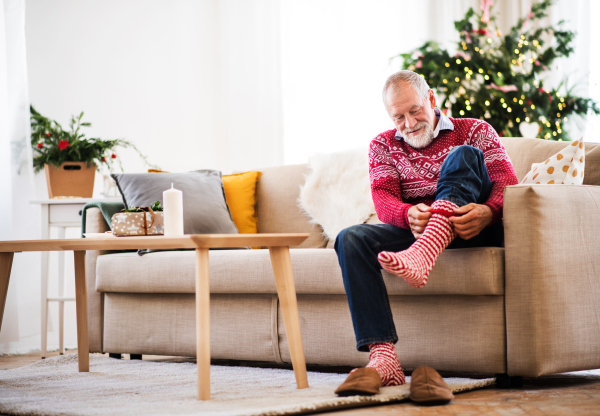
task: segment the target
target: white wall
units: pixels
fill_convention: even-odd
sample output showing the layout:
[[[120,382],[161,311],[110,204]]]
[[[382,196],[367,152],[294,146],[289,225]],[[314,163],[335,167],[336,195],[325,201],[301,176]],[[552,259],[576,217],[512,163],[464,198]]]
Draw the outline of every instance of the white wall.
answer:
[[[279,146],[281,134],[277,120],[270,124],[264,121],[279,96],[278,67],[271,56],[277,51],[276,35],[277,27],[263,10],[278,10],[274,1],[215,1],[101,0],[85,1],[63,0],[28,0],[26,31],[30,79],[31,101],[40,112],[66,125],[70,115],[85,110],[87,119],[93,123],[90,134],[104,138],[124,137],[137,145],[153,162],[170,171],[183,171],[204,168],[216,168],[227,171],[282,163],[281,151],[272,149]],[[117,154],[122,158],[127,171],[144,171],[144,166],[132,151],[122,151]],[[267,74],[261,68],[270,68]]]

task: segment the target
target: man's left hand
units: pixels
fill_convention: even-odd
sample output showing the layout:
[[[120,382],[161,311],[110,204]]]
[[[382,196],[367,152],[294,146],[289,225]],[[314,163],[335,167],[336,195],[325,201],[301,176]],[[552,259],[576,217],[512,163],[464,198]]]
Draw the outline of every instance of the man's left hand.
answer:
[[[491,209],[485,205],[470,203],[470,204],[454,209],[454,213],[460,216],[450,217],[451,222],[457,235],[463,239],[468,240],[478,235],[485,227],[491,223],[493,215]]]

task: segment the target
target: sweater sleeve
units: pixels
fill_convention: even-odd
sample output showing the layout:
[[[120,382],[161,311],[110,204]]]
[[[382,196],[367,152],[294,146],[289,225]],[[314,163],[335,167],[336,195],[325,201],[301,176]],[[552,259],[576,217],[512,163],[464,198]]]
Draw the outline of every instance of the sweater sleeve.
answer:
[[[402,201],[400,180],[399,175],[389,151],[389,147],[384,137],[379,136],[371,142],[369,154],[369,171],[372,196],[376,212],[378,217],[382,222],[406,229],[410,228],[407,215],[412,205]]]
[[[504,188],[509,185],[519,184],[511,161],[498,135],[492,126],[485,122],[480,122],[473,128],[470,138],[469,144],[483,151],[485,164],[492,183],[492,189],[489,198],[484,204],[490,208],[493,214],[492,224],[496,222],[502,218],[503,210],[503,200]]]

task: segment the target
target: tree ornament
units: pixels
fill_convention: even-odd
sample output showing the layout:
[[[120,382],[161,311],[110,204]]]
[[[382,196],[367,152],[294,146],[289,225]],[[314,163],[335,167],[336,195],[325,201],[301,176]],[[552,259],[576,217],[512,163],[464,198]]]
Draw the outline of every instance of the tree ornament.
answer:
[[[106,163],[107,161],[106,157],[102,157],[102,160],[101,158],[102,162]]]
[[[43,144],[42,142],[38,142],[36,146],[39,150],[40,149],[43,148]]]
[[[65,150],[66,148],[70,146],[69,142],[66,140],[60,140],[58,146],[61,151]]]
[[[112,159],[116,159],[117,157],[117,155],[113,153],[111,156]]]
[[[50,136],[51,138],[51,135],[48,131],[47,133],[46,131],[45,136],[49,138]]]

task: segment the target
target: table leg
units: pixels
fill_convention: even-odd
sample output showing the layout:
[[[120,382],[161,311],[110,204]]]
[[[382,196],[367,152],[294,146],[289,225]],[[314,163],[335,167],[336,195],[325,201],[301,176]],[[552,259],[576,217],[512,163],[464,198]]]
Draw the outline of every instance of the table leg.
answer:
[[[292,362],[298,389],[309,388],[308,384],[305,359],[301,335],[300,325],[295,288],[289,251],[289,247],[269,247],[272,265],[287,336]]]
[[[14,253],[10,252],[0,253],[0,331],[2,324],[3,316],[6,303],[8,287],[14,255]]]
[[[47,352],[48,315],[48,303],[47,299],[48,295],[48,280],[49,252],[43,251],[41,254],[41,357],[42,359],[46,358]],[[49,219],[49,208],[48,204],[41,204],[41,221],[42,227],[41,238],[45,240],[49,239],[50,232]]]
[[[210,351],[210,306],[209,261],[209,250],[205,248],[196,249],[196,330],[198,381],[198,400],[210,400],[211,396],[210,389],[210,362],[211,358]]]
[[[79,372],[89,372],[89,349],[88,326],[87,288],[85,265],[85,259],[86,251],[74,251],[75,280],[77,332]]]
[[[65,251],[57,251],[58,259],[58,278],[59,282],[58,295],[59,299],[64,297],[64,293],[65,255]],[[59,315],[58,319],[59,323],[59,354],[63,356],[65,352],[64,341],[64,301],[60,300],[62,301],[58,301]],[[58,239],[65,239],[65,233],[66,227],[58,227]]]

